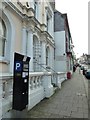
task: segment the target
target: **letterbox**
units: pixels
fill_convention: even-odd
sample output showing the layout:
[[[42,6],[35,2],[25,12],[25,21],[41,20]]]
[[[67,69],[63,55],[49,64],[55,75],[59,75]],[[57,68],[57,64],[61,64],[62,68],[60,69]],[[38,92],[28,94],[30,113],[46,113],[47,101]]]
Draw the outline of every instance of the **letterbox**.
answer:
[[[16,110],[20,110],[20,111],[26,108],[26,106],[28,103],[28,93],[29,79],[29,65],[30,57],[25,56],[18,53],[15,53],[14,56],[14,73],[13,77],[14,75],[13,80],[13,103],[12,108]]]

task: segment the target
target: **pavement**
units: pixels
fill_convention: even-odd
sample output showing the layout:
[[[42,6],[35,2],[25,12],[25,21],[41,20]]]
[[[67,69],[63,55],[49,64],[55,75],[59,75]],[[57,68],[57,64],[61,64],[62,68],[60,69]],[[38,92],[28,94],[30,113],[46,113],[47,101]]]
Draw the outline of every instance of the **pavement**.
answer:
[[[73,74],[71,79],[69,79],[62,83],[62,88],[56,91],[56,92],[53,96],[48,99],[45,99],[43,100],[33,108],[30,111],[24,110],[20,112],[20,111],[11,110],[6,113],[3,117],[4,118],[88,118],[88,80],[81,74],[83,73],[79,73],[79,69],[78,68],[74,74]]]

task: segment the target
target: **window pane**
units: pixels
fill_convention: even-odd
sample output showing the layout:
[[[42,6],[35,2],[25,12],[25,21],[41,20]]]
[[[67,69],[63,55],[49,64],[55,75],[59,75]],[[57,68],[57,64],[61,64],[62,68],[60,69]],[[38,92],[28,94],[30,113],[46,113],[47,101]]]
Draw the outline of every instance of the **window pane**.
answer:
[[[46,65],[50,64],[48,62],[49,58],[48,60],[49,56],[49,50],[50,49],[46,48]]]
[[[6,37],[6,28],[4,23],[2,19],[0,17],[0,34],[1,36]]]
[[[5,46],[6,34],[6,29],[4,21],[3,22],[2,18],[0,18],[0,56],[4,56],[5,50]]]
[[[0,35],[2,35],[2,22],[0,18]]]
[[[4,56],[5,43],[5,39],[2,39],[0,36],[0,56]]]

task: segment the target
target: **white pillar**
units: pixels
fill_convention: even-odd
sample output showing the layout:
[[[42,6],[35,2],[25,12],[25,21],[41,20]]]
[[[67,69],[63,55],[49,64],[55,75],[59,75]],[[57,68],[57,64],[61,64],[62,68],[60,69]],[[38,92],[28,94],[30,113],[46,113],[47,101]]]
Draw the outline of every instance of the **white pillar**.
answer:
[[[41,17],[42,14],[41,3],[42,2],[38,2],[38,20],[41,24],[42,19],[42,15]]]
[[[23,26],[22,33],[22,52],[25,56],[26,54],[26,45],[27,37],[26,28],[27,27]]]
[[[54,15],[52,13],[52,18],[51,23],[52,27],[51,28],[51,34],[54,39]]]
[[[27,56],[31,57],[30,64],[29,71],[33,71],[33,33],[30,29],[28,32],[28,36],[27,49]]]
[[[30,7],[34,9],[34,0],[30,0]]]
[[[51,76],[47,75],[44,75],[43,78],[43,85],[44,89],[45,97],[48,98],[52,96],[54,92],[53,85],[51,83]]]

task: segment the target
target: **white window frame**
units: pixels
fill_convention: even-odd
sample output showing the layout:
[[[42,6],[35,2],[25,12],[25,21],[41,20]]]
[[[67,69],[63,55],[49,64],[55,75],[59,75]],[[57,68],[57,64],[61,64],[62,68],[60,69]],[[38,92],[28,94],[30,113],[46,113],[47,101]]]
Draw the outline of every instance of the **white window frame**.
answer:
[[[6,25],[4,19],[0,17],[0,19],[2,19],[5,25],[6,29],[6,35],[7,36],[3,37],[5,40],[5,45],[4,52],[4,56],[1,56],[0,54],[0,63],[10,64],[10,59],[8,57],[7,53],[8,47],[9,47],[11,46],[7,46],[10,44],[6,41],[8,41],[8,30]],[[2,35],[0,36],[2,37]]]
[[[47,6],[46,11],[46,19],[47,31],[49,34],[52,34],[51,31],[52,17],[52,12],[51,11]]]
[[[2,55],[0,55],[0,61],[4,61],[5,59],[6,47],[7,34],[7,28],[6,31],[6,36],[4,36],[0,35],[1,39],[2,39],[6,40],[4,42],[4,49]],[[3,22],[2,21],[2,25],[4,23],[6,29],[6,27],[5,23],[2,18],[0,18]]]

